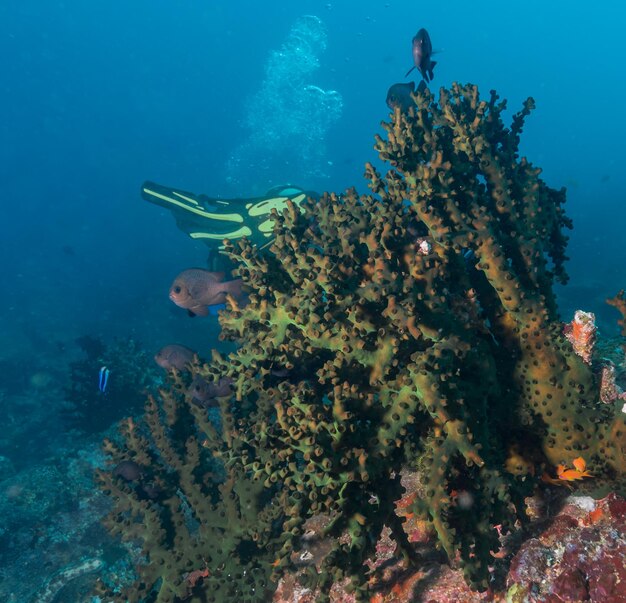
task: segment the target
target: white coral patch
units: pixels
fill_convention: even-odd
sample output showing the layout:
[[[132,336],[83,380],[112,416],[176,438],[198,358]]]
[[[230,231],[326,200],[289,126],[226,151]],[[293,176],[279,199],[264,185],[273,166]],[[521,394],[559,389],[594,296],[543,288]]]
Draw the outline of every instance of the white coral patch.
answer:
[[[567,498],[566,502],[573,505],[578,507],[585,511],[589,512],[594,511],[597,505],[596,501],[592,497],[586,496],[571,496]]]

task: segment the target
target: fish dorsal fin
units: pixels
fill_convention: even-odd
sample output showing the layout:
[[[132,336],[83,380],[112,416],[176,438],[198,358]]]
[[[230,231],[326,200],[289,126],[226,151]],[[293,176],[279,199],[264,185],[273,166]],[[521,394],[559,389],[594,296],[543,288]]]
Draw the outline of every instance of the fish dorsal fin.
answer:
[[[222,282],[224,281],[225,277],[225,273],[223,272],[207,272],[207,279],[217,283]]]

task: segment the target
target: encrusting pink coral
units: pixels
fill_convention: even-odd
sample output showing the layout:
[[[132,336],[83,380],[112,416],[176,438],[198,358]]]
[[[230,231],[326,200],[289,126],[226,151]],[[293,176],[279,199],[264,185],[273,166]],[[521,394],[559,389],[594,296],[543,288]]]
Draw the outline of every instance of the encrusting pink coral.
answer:
[[[564,326],[564,334],[573,347],[575,353],[582,358],[585,363],[591,364],[591,359],[596,339],[597,328],[595,322],[595,315],[590,312],[585,312],[581,310],[577,310],[572,321]]]

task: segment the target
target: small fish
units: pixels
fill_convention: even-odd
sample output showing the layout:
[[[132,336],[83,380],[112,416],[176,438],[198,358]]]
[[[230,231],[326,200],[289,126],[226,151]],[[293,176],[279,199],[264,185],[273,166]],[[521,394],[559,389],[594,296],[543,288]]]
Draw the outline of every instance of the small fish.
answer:
[[[471,267],[475,266],[478,261],[478,259],[473,249],[467,248],[462,252],[463,258],[467,266]]]
[[[586,469],[586,462],[583,457],[578,457],[572,461],[574,469],[569,469],[562,465],[557,465],[556,471],[558,479],[568,481],[572,481],[579,480],[585,477],[594,477]]]
[[[274,368],[270,369],[270,375],[271,375],[278,378],[283,378],[288,377],[291,373],[291,371],[285,368]]]
[[[175,369],[182,371],[188,369],[188,364],[192,362],[194,357],[195,352],[189,348],[178,344],[172,344],[164,347],[156,354],[154,358],[156,363],[162,368],[168,371]]]
[[[105,393],[108,382],[110,371],[106,366],[101,366],[99,373],[99,390],[103,393]]]
[[[191,399],[200,406],[207,408],[213,406],[217,406],[217,400],[214,398],[225,396],[231,393],[231,389],[232,379],[225,377],[220,378],[217,383],[207,381],[206,379],[196,376],[192,381],[187,392]]]
[[[140,480],[142,476],[142,469],[140,465],[133,461],[126,460],[120,462],[113,471],[113,475],[121,477],[127,482],[131,482]]]
[[[162,489],[158,485],[150,483],[141,484],[140,489],[143,493],[148,499],[153,500],[157,499],[162,493]]]
[[[178,306],[187,310],[190,316],[207,316],[209,312],[209,306],[225,303],[227,293],[237,299],[243,296],[241,279],[236,279],[224,282],[224,273],[218,272],[212,272],[202,269],[194,268],[185,270],[177,276],[169,290],[169,298]]]
[[[412,40],[412,51],[414,66],[406,73],[405,78],[416,67],[422,76],[427,83],[431,81],[434,77],[433,70],[437,62],[431,59],[433,53],[432,44],[428,32],[422,27],[417,33]]]
[[[403,113],[409,112],[408,111],[411,106],[415,106],[415,103],[411,95],[415,93],[415,85],[414,81],[409,83],[397,83],[392,85],[387,92],[386,103],[389,108],[393,110],[398,106]],[[422,79],[417,88],[417,93],[423,93],[426,88],[426,84]]]
[[[571,488],[570,482],[587,478],[594,477],[586,468],[586,462],[583,457],[578,457],[572,461],[573,468],[568,468],[563,465],[558,465],[556,468],[557,479],[551,478],[548,474],[544,473],[542,476],[542,481],[555,485],[564,485]]]

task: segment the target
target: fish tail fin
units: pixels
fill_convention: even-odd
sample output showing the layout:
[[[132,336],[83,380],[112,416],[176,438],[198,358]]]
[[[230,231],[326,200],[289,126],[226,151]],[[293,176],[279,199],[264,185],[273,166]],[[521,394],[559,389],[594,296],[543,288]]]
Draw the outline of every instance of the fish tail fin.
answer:
[[[237,299],[237,298],[241,297],[242,293],[242,279],[234,279],[234,280],[223,283],[227,286],[225,290],[228,294]]]
[[[436,61],[432,61],[430,64],[429,71],[429,75],[431,80],[434,79],[434,74],[433,70],[437,63]]]
[[[406,78],[415,68],[415,66],[412,66],[407,72],[405,75]]]

